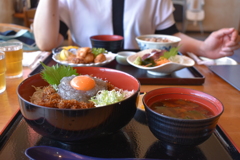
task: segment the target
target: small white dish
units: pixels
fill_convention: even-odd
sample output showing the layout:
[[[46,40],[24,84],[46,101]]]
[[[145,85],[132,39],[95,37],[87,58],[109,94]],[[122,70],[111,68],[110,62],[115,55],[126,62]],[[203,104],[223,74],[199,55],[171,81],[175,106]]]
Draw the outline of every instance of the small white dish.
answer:
[[[129,56],[127,59],[128,63],[132,65],[133,66],[138,67],[136,68],[147,70],[148,73],[152,75],[158,76],[162,76],[170,74],[175,71],[182,69],[182,68],[191,67],[195,64],[195,61],[192,59],[186,56],[182,55],[176,55],[180,60],[181,58],[181,62],[178,63],[174,62],[169,62],[158,66],[152,67],[147,67],[139,65],[133,63],[135,59],[139,56],[141,57],[146,54],[149,53],[151,53],[151,49],[149,50],[145,50],[138,52],[134,55]]]
[[[107,52],[109,53],[105,54],[106,58],[106,60],[102,62],[98,63],[95,63],[81,64],[70,63],[67,61],[58,60],[60,59],[59,57],[60,53],[53,54],[52,59],[58,63],[62,65],[64,65],[74,67],[89,66],[93,67],[94,66],[99,66],[97,67],[105,65],[109,63],[115,59],[116,54],[111,53],[113,52]]]
[[[209,61],[213,62],[213,65],[237,65],[238,63],[233,59],[228,57],[224,57],[217,59],[211,59],[204,57],[200,57],[201,60],[205,61]]]
[[[120,51],[122,52],[118,52],[116,56],[116,60],[119,64],[126,65],[130,65],[127,61],[127,57],[132,55],[136,54],[136,52],[128,51]]]

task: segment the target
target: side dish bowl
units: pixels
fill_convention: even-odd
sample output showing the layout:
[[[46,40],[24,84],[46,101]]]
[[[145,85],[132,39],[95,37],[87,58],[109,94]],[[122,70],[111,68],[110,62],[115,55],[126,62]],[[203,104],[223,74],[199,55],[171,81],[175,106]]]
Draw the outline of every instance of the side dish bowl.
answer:
[[[124,90],[133,91],[133,94],[129,97],[119,102],[113,104],[100,107],[84,109],[63,109],[46,107],[37,105],[30,102],[30,98],[35,90],[33,86],[38,87],[42,86],[46,86],[49,84],[44,80],[43,80],[40,74],[36,74],[24,80],[18,87],[17,92],[19,100],[20,108],[22,114],[28,125],[34,129],[38,133],[43,136],[57,140],[61,141],[70,142],[75,142],[87,140],[95,138],[113,133],[117,131],[123,127],[133,118],[136,111],[136,101],[140,88],[140,84],[138,80],[134,77],[124,72],[112,69],[100,67],[74,67],[79,74],[86,74],[100,78],[104,80],[107,80],[113,85]]]
[[[152,67],[148,67],[140,65],[135,64],[134,61],[135,61],[137,57],[141,57],[146,54],[150,52],[153,49],[148,49],[135,53],[137,54],[132,55],[127,58],[128,63],[135,67],[139,68],[140,69],[147,70],[148,73],[152,75],[159,76],[167,75],[170,74],[175,71],[188,67],[192,67],[195,63],[195,61],[188,57],[183,55],[175,55],[181,59],[182,60],[178,63],[174,62],[170,62],[157,66]]]
[[[170,150],[179,147],[183,149],[199,145],[208,139],[214,131],[217,124],[218,120],[223,112],[224,108],[222,103],[216,98],[206,93],[199,91],[191,89],[183,88],[177,88],[174,87],[170,88],[162,88],[156,89],[146,93],[143,98],[143,102],[145,109],[147,121],[149,127],[152,133],[160,140],[164,147],[168,148]],[[201,119],[185,119],[175,118],[165,115],[161,114],[151,108],[153,104],[164,99],[180,99],[187,100],[202,104],[212,111],[213,115],[209,118]]]
[[[136,40],[140,49],[140,50],[153,49],[168,50],[173,47],[177,47],[179,43],[182,40],[179,37],[167,35],[157,34],[146,34],[148,35],[143,35],[136,37]],[[159,41],[155,41],[155,39],[162,39]]]
[[[122,52],[118,52],[116,56],[116,61],[120,64],[125,65],[129,65],[129,63],[127,61],[127,57],[131,56],[132,55],[136,54],[136,52],[128,51],[120,51]]]

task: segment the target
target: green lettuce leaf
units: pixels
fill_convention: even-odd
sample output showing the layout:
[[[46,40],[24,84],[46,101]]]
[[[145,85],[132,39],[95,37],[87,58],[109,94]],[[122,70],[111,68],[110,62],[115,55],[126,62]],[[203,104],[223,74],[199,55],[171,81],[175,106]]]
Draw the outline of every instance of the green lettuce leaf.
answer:
[[[92,101],[95,105],[96,107],[103,106],[119,102],[123,100],[127,97],[129,96],[129,92],[128,91],[118,90],[120,91],[112,90],[110,91],[106,90],[103,90],[99,91],[96,95],[96,96],[91,97],[90,101]]]

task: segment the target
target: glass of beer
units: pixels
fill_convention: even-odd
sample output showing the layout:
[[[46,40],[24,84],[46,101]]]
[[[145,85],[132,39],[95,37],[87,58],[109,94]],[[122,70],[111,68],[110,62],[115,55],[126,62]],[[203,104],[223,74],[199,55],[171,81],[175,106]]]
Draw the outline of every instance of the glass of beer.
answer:
[[[23,55],[22,43],[18,42],[1,42],[0,45],[0,51],[1,51],[5,53],[6,71],[6,78],[17,78],[22,76],[23,74],[23,69],[22,65]]]
[[[6,81],[5,76],[6,68],[5,57],[5,53],[0,51],[0,93],[3,93],[5,91],[6,87]]]

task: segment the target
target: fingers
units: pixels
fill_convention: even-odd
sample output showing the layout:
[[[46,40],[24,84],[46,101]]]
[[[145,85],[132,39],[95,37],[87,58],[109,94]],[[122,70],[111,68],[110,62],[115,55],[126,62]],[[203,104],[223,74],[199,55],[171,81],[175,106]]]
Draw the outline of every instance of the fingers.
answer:
[[[235,29],[232,33],[231,37],[231,41],[240,42],[240,36],[238,35],[238,31],[236,30]]]
[[[222,56],[221,57],[231,56],[235,53],[233,52],[227,52],[221,51],[218,53]]]
[[[234,51],[240,48],[240,46],[239,42],[231,41],[227,42],[224,46],[225,47],[222,47],[219,53],[220,54],[223,56],[230,56],[234,54]]]
[[[226,56],[230,56],[234,54],[234,50],[232,48],[228,47],[223,47],[219,52],[219,54],[223,56],[223,57]]]
[[[221,29],[212,33],[209,39],[207,39],[208,41],[205,40],[206,47],[207,45],[208,47],[211,42],[213,44],[212,46],[214,47],[207,48],[210,50],[208,51],[213,51],[216,53],[215,58],[218,57],[232,56],[234,53],[234,51],[240,48],[240,36],[238,35],[238,31],[233,28],[225,28]]]
[[[232,29],[233,29],[231,34],[225,35],[222,37],[225,43],[224,46],[224,48],[221,48],[225,51],[233,51],[240,48],[240,36],[238,35],[238,31],[232,28]],[[223,33],[227,33],[228,31],[225,32],[224,30]],[[231,29],[231,28],[229,29],[230,31]],[[221,35],[220,33],[219,35]]]
[[[240,47],[238,46],[234,46],[232,47],[224,47],[220,50],[222,51],[227,52],[232,52]]]
[[[219,53],[220,54],[223,56],[230,56],[234,54],[234,51],[240,48],[240,44],[239,44],[235,42],[231,42],[233,41],[229,42],[229,44],[222,48],[221,49]]]
[[[240,47],[240,43],[238,42],[230,41],[226,43],[224,47],[229,48],[233,50],[239,49]]]
[[[234,28],[224,28],[222,29],[221,29],[217,31],[213,32],[214,36],[217,38],[221,38],[226,35],[229,35],[230,33],[231,36],[231,40],[232,38],[232,36],[234,36],[233,38],[236,38],[235,32],[234,35],[233,33],[235,30]],[[231,34],[233,34],[233,35],[231,35]]]

